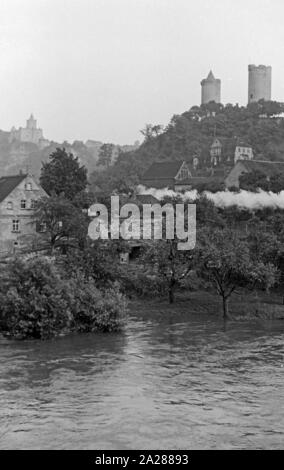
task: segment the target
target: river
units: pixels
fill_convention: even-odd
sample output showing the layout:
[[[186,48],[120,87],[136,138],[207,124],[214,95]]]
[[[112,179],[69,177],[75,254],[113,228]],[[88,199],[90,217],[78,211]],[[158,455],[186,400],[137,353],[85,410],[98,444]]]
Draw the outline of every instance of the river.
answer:
[[[231,322],[225,325],[213,316],[150,317],[133,314],[123,334],[76,335],[45,342],[35,341],[17,342],[0,338],[0,449],[132,449],[280,449],[284,442],[284,321]]]

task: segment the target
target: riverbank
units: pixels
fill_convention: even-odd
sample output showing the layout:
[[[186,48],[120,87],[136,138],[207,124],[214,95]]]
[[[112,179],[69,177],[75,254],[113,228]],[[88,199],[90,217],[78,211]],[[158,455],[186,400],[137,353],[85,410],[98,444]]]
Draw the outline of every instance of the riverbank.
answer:
[[[136,312],[144,318],[156,316],[159,318],[169,314],[174,316],[185,315],[210,315],[218,317],[222,317],[222,302],[220,297],[209,291],[199,291],[190,292],[178,292],[176,296],[176,301],[172,304],[168,303],[167,298],[141,299],[134,299],[130,301],[129,310]],[[233,320],[262,319],[273,319],[284,320],[284,306],[282,303],[282,296],[275,293],[254,292],[250,293],[244,291],[240,294],[233,294],[230,300],[229,309],[230,307],[230,315]]]

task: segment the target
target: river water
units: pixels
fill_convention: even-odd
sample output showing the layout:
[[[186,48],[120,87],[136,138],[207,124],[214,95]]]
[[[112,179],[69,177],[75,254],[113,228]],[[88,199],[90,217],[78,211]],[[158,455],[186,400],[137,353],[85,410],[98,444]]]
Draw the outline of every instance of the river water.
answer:
[[[18,342],[0,339],[0,449],[151,449],[280,449],[284,443],[284,321],[229,323],[225,325],[214,317],[183,316],[174,318],[170,316],[146,318],[138,314],[131,318],[124,334],[76,335],[45,342],[36,341]]]

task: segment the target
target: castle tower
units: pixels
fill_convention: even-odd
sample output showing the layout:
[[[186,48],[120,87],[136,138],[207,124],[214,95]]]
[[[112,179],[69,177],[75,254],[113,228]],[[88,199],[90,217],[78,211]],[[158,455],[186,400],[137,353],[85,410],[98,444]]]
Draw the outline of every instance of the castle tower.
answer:
[[[271,66],[259,65],[260,66],[250,65],[248,67],[249,76],[248,81],[248,103],[255,102],[259,101],[259,100],[263,99],[267,101],[271,100],[271,80],[272,70]]]
[[[26,128],[29,129],[36,129],[37,127],[37,122],[34,118],[32,113],[30,117],[27,121],[27,123]]]
[[[214,75],[213,75],[212,71],[210,71],[207,78],[202,80],[201,83],[202,90],[201,95],[201,104],[205,104],[210,102],[211,101],[215,101],[216,103],[220,103],[221,101],[221,80],[219,79],[215,79]]]

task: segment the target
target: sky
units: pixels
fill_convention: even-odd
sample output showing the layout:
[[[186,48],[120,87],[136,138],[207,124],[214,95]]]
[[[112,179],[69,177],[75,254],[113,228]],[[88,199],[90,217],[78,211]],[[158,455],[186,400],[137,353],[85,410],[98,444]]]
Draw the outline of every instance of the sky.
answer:
[[[58,142],[91,139],[119,144],[129,144],[141,138],[140,130],[148,123],[167,125],[173,115],[182,113],[194,105],[199,105],[201,92],[200,82],[212,68],[215,77],[222,79],[222,103],[247,104],[248,63],[272,65],[272,99],[284,101],[284,0],[0,0],[0,129],[9,131],[12,126],[23,126],[32,111],[47,138]]]

